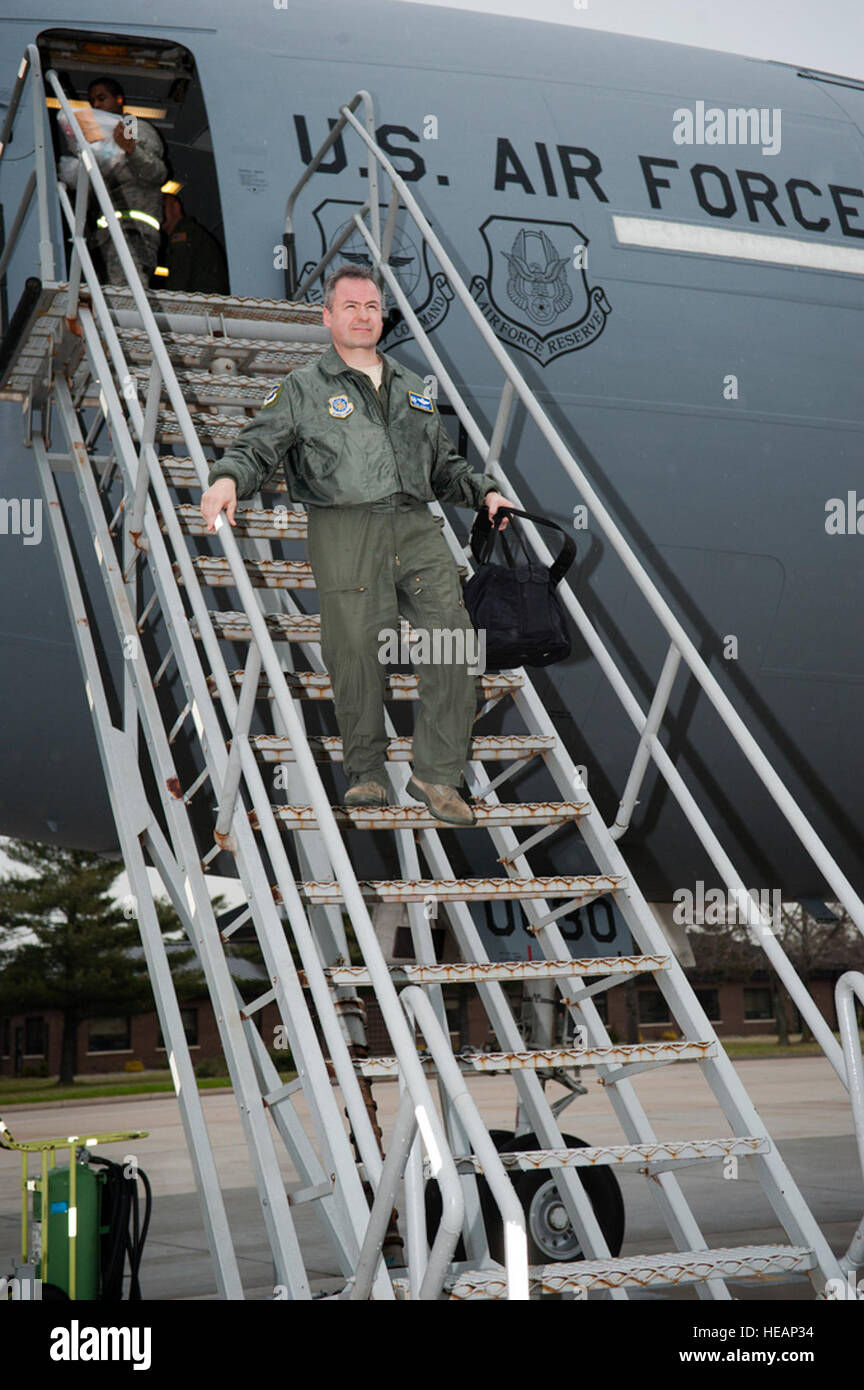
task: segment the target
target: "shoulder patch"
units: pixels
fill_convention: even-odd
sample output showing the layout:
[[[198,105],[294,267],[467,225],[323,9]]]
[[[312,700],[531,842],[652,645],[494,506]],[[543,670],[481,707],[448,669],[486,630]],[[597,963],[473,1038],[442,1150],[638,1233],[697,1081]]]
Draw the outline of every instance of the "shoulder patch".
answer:
[[[428,413],[433,413],[434,409],[433,403],[430,397],[414,392],[409,391],[408,396],[409,404],[412,408],[424,411]]]
[[[262,403],[262,409],[275,403],[282,389],[282,383],[277,387],[275,387],[270,390]]]
[[[333,417],[340,418],[345,418],[353,412],[354,405],[346,395],[337,395],[329,398],[328,405],[329,412]]]

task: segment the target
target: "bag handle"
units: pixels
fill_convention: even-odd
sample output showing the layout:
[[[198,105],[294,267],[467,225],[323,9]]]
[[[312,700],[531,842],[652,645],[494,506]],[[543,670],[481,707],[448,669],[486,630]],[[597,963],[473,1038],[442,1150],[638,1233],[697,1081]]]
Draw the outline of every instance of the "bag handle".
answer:
[[[496,520],[504,516],[525,518],[539,525],[557,530],[563,537],[563,543],[558,555],[549,570],[550,583],[554,587],[558,585],[571,566],[576,557],[576,544],[559,524],[546,518],[510,507],[501,506],[496,513]],[[488,563],[494,550],[495,538],[499,529],[489,516],[488,510],[484,505],[477,513],[472,528],[470,539],[472,553],[478,564]],[[530,561],[530,556],[517,529],[516,535]]]

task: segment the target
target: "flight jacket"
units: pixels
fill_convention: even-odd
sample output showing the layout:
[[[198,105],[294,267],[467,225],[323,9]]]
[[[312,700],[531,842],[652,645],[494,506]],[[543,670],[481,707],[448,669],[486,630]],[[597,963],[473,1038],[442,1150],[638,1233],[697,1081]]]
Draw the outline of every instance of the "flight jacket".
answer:
[[[476,473],[456,450],[439,417],[436,401],[425,394],[423,379],[384,353],[381,393],[366,374],[347,365],[331,344],[315,362],[293,371],[268,396],[258,414],[244,425],[233,444],[209,469],[209,484],[221,477],[233,477],[239,498],[251,497],[282,465],[291,500],[314,506],[350,506],[377,502],[400,493],[421,503],[437,500],[479,509],[487,492],[499,489],[496,478]]]

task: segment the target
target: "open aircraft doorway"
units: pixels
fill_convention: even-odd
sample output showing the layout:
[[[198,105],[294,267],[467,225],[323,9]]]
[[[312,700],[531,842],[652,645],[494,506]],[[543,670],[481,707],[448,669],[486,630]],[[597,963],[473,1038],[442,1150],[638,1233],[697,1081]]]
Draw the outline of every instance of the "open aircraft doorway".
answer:
[[[143,36],[88,32],[62,28],[43,31],[37,39],[43,72],[53,68],[72,103],[87,102],[88,87],[97,77],[111,77],[123,87],[125,101],[124,112],[148,121],[158,132],[164,143],[168,178],[162,190],[180,197],[185,218],[193,218],[224,247],[225,239],[215,160],[203,90],[193,55],[187,48],[173,41]],[[166,271],[166,243],[164,230],[158,265],[150,284],[154,288],[187,288],[170,284]],[[56,162],[68,150],[56,120],[50,121]],[[48,97],[49,108],[60,105],[55,97]],[[213,284],[213,290],[230,288]],[[71,250],[67,241],[67,262]]]

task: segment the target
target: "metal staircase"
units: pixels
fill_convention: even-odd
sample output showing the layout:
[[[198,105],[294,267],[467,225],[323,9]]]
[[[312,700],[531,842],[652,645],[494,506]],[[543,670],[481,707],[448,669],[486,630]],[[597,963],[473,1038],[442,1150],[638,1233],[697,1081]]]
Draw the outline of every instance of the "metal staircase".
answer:
[[[292,1300],[315,1294],[296,1228],[296,1209],[311,1205],[329,1240],[346,1298],[628,1297],[628,1290],[693,1283],[702,1299],[729,1299],[729,1281],[807,1273],[818,1296],[864,1256],[864,1246],[835,1257],[764,1126],[630,873],[619,844],[650,758],[659,766],[730,887],[744,896],[753,929],[845,1084],[844,1056],[661,745],[658,732],[680,660],[695,674],[749,757],[755,745],[504,352],[482,325],[506,378],[492,439],[486,441],[388,268],[388,248],[401,206],[412,216],[469,312],[471,298],[413,197],[374,141],[371,102],[361,93],[347,108],[290,201],[342,128],[350,124],[369,149],[370,201],[354,222],[442,388],[509,497],[520,500],[498,465],[513,400],[525,402],[670,636],[670,650],[650,709],[644,713],[569,588],[563,600],[638,728],[636,756],[615,826],[604,824],[526,671],[484,676],[469,778],[478,818],[471,831],[450,831],[404,794],[412,742],[389,725],[390,806],[349,812],[331,804],[332,764],[342,759],[339,737],[306,731],[310,714],[327,710],[332,693],[320,658],[318,616],[301,605],[315,589],[308,563],[283,557],[278,543],[303,541],[306,514],[285,502],[282,478],[268,479],[273,505],[250,504],[208,538],[198,507],[211,450],[225,448],[280,375],[315,358],[326,341],[316,306],[293,302],[151,292],[144,294],[97,167],[83,164],[75,202],[37,162],[42,203],[57,197],[74,245],[69,280],[55,281],[46,223],[40,283],[23,307],[7,350],[0,398],[22,401],[125,863],[137,901],[140,926],[222,1297],[244,1295],[146,870],[155,865],[200,961],[217,1019],[280,1285]],[[788,1237],[786,1245],[710,1249],[678,1179],[679,1168],[734,1158],[749,1166]],[[600,1168],[642,1172],[669,1231],[670,1253],[621,1257],[580,1175]],[[718,1137],[658,1139],[633,1083],[642,1072],[686,1061],[698,1066],[718,1102]],[[662,991],[682,1039],[632,1045],[612,1043],[594,1001],[600,993],[647,974]],[[585,1070],[600,1080],[622,1131],[619,1144],[568,1148],[544,1085],[550,1078]],[[573,959],[558,924],[563,916],[606,893],[615,896],[636,948],[626,957]],[[528,1046],[505,987],[515,981],[557,991],[576,1028],[573,1046]],[[529,1265],[526,1214],[517,1189],[522,1174],[554,1172],[558,1195],[545,1218],[583,1257]],[[528,961],[490,962],[476,922],[476,905],[503,898],[520,902],[535,943]],[[466,1082],[473,1075],[505,1072],[516,1084],[523,1144],[499,1153]],[[75,536],[94,547],[123,665],[122,698],[113,701],[109,664],[96,647]],[[498,1050],[453,1054],[443,1000],[444,984],[478,989]],[[111,230],[129,286],[100,287],[83,236],[83,208],[91,184]],[[552,835],[580,835],[594,860],[594,874],[537,877],[528,854]],[[241,927],[257,941],[269,982],[256,1001],[242,1003],[225,953]],[[416,964],[390,966],[382,952],[370,907],[406,903]],[[398,879],[364,881],[343,834],[386,831],[399,862]],[[206,871],[231,854],[249,907],[221,931],[211,906]],[[275,1003],[298,1076],[284,1084],[255,1024],[260,1009]],[[546,766],[550,799],[529,804],[502,799],[508,780],[531,759]],[[392,1056],[368,1055],[359,988],[372,988],[391,1040]],[[864,909],[796,807],[806,842],[860,928]],[[491,844],[502,876],[460,878],[449,855],[456,835],[465,855]],[[400,1107],[384,1152],[379,1145],[373,1082],[397,1081]],[[484,735],[481,720],[507,700],[525,724],[521,735]],[[460,960],[435,960],[429,902],[445,914]],[[54,475],[74,475],[84,517],[66,519]],[[286,1147],[303,1186],[289,1196],[277,1165],[280,1144]],[[405,1240],[404,1264],[388,1269],[380,1251],[393,1248],[395,1208]],[[32,75],[42,121],[45,90],[32,46],[18,84]],[[377,167],[393,188],[383,235],[378,210]],[[416,699],[415,676],[390,677],[393,701]],[[443,532],[459,565],[466,561],[462,543],[442,515]],[[439,1189],[438,1216],[429,1223],[426,1184]],[[45,81],[75,125],[62,88],[50,72]],[[286,800],[276,800],[269,780],[277,765]],[[312,1122],[308,1134],[294,1104],[301,1094]],[[533,526],[527,529],[538,556],[550,558]],[[365,125],[352,113],[364,101]]]

